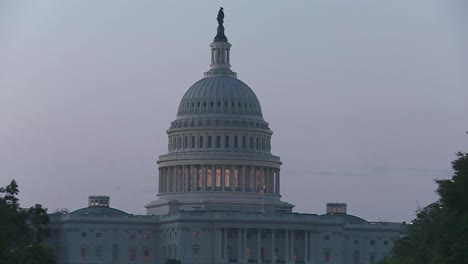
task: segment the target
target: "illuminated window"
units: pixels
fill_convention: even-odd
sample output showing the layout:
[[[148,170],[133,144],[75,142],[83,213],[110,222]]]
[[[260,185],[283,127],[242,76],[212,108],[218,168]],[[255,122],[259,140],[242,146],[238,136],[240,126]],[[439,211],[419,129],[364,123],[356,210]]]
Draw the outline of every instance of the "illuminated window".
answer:
[[[230,171],[231,170],[227,169],[225,171],[224,179],[224,183],[225,187],[230,187]]]
[[[207,169],[207,176],[206,183],[207,187],[210,187],[211,185],[211,179],[212,171],[211,169]]]
[[[221,181],[220,183],[221,175],[221,171],[220,169],[216,169],[216,181],[215,183],[216,187],[221,187]]]

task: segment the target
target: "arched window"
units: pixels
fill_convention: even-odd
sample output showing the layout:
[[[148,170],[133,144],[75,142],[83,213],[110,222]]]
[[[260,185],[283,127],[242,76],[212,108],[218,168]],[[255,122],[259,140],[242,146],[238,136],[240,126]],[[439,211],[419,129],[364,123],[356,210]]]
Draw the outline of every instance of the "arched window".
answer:
[[[227,169],[225,171],[224,179],[224,183],[225,187],[230,187],[230,171],[231,170]]]
[[[216,178],[215,178],[216,180],[215,185],[217,188],[221,187],[221,171],[218,167],[218,169],[216,169]]]

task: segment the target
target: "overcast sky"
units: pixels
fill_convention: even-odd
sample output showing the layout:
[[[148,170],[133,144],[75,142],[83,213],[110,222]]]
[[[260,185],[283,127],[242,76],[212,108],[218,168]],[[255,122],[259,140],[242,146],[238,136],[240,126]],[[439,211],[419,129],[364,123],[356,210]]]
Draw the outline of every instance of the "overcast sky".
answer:
[[[232,69],[254,90],[260,101],[265,119],[273,130],[272,153],[282,158],[282,199],[296,205],[295,212],[324,213],[326,202],[347,202],[349,213],[371,220],[406,221],[414,218],[415,210],[436,200],[434,179],[452,177],[450,163],[456,151],[468,149],[468,24],[468,5],[466,1],[187,1],[0,1],[0,186],[5,186],[12,179],[18,180],[22,207],[42,203],[51,212],[58,208],[78,209],[87,205],[87,196],[94,194],[111,195],[111,206],[136,214],[145,214],[144,205],[157,198],[157,157],[167,151],[166,129],[175,118],[179,102],[185,92],[208,68],[210,57],[209,45],[216,33],[216,15],[220,6],[224,6],[226,35],[232,44],[231,57]]]

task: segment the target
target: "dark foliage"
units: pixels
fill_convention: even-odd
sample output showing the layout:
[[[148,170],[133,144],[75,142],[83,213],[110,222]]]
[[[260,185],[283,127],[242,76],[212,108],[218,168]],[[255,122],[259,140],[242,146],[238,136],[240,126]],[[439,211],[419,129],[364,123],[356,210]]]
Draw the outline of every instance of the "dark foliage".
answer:
[[[19,192],[17,183],[13,180],[8,186],[0,188],[0,263],[17,264],[51,264],[55,263],[54,257],[51,249],[42,242],[50,236],[50,229],[47,227],[49,220],[46,210],[39,204],[27,209],[20,209],[17,196]]]
[[[446,180],[437,180],[438,187],[437,192],[440,197],[439,201],[429,205],[419,212],[416,219],[408,227],[408,236],[397,241],[393,250],[394,256],[381,262],[385,264],[468,264],[468,154],[460,152],[455,155],[457,155],[457,159],[452,162],[454,173],[452,179]]]

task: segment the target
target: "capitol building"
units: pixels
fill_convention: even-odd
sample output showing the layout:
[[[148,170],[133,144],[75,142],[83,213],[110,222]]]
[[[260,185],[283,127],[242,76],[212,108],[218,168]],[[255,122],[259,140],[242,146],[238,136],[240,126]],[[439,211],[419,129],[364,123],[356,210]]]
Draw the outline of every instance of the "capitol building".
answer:
[[[271,138],[273,133],[268,122],[264,120],[260,103],[253,90],[246,84],[238,79],[230,64],[230,44],[224,32],[224,12],[219,10],[217,34],[210,45],[211,59],[210,67],[204,74],[203,78],[193,84],[181,99],[176,117],[167,131],[168,139],[168,152],[159,157],[157,163],[159,167],[157,200],[147,203],[147,215],[132,215],[112,207],[108,196],[90,196],[87,207],[70,212],[62,211],[50,215],[52,235],[49,241],[60,264],[95,263],[165,263],[167,259],[180,260],[182,264],[228,263],[375,264],[384,257],[389,255],[394,242],[404,233],[404,224],[388,222],[370,222],[347,213],[346,203],[330,203],[326,205],[326,214],[320,215],[293,212],[293,205],[281,199],[281,179],[288,176],[281,173],[281,159],[271,153]]]

